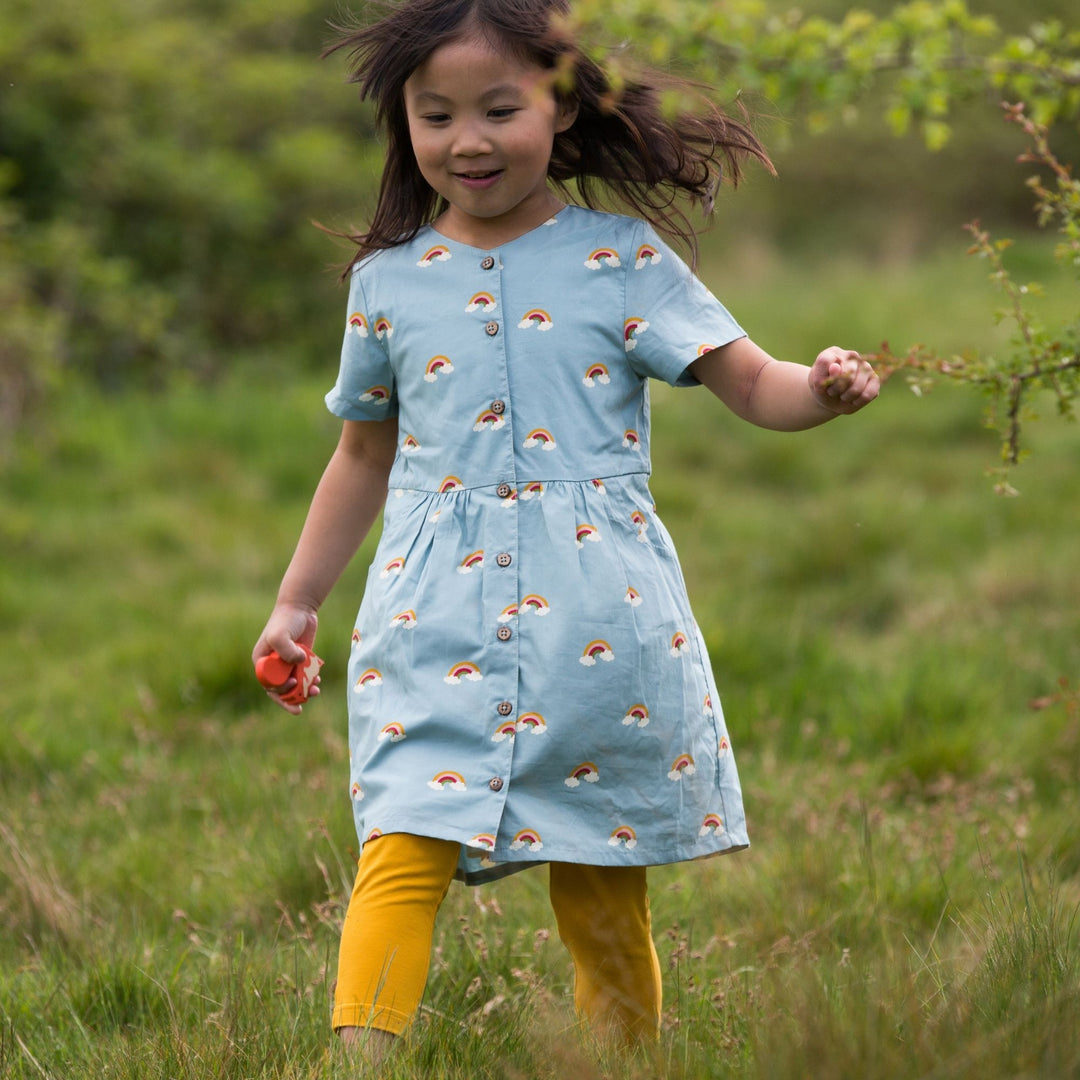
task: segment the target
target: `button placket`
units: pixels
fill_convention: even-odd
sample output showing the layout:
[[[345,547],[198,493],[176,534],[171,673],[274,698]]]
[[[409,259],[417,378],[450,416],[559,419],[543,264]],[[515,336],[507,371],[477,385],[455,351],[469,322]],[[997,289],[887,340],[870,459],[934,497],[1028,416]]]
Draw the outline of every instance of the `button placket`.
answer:
[[[517,604],[520,593],[516,562],[518,539],[517,513],[510,507],[493,516],[484,546],[493,554],[485,564],[484,617],[490,638],[489,667],[493,687],[499,695],[491,704],[498,717],[497,726],[502,730],[513,723],[519,687],[519,651],[516,630],[507,624],[507,615]],[[495,416],[506,419],[495,432],[506,456],[505,460],[496,459],[495,474],[490,479],[495,497],[509,507],[517,486],[508,377],[507,337],[502,334],[503,305],[499,287],[501,266],[496,255],[485,255],[478,262],[479,268],[487,273],[486,289],[497,302],[483,327],[484,333],[494,350],[492,372],[497,374],[489,390],[489,409]],[[504,736],[491,743],[491,756],[486,755],[492,820],[487,831],[497,834],[512,780],[513,740]]]

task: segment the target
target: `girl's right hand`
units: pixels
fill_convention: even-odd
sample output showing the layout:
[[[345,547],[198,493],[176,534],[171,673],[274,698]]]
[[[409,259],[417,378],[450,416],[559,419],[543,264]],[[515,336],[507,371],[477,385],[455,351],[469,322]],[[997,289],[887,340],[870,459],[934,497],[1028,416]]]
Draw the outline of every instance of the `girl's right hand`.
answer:
[[[309,649],[313,647],[318,621],[316,613],[308,609],[280,603],[272,613],[252,652],[252,665],[271,652],[275,652],[291,666],[303,662],[307,655],[301,645],[306,645]],[[296,686],[296,678],[290,677],[284,684],[266,689],[267,695],[284,709],[294,715],[299,715],[303,706],[283,701],[281,695],[286,694]],[[319,692],[319,678],[308,691],[309,697],[317,696]]]

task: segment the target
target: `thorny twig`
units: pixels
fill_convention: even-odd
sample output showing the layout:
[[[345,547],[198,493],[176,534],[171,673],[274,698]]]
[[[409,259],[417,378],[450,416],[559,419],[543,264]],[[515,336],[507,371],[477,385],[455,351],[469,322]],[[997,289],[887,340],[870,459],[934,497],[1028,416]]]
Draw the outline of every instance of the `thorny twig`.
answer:
[[[1042,327],[1028,308],[1026,300],[1040,288],[1017,283],[1005,264],[1004,254],[1012,241],[995,239],[976,221],[964,226],[975,241],[967,252],[988,260],[991,281],[1005,294],[1010,306],[1005,314],[1016,326],[1013,355],[1003,359],[973,355],[943,357],[923,345],[914,345],[906,355],[896,356],[885,342],[873,361],[883,380],[901,370],[907,371],[913,391],[921,394],[936,377],[944,377],[986,389],[991,397],[991,424],[1002,434],[1002,464],[996,489],[999,493],[1016,494],[1008,481],[1008,470],[1018,464],[1023,456],[1021,439],[1025,405],[1031,392],[1042,387],[1055,393],[1060,414],[1072,418],[1080,361],[1076,346],[1080,335],[1080,319],[1052,334]],[[1019,125],[1032,141],[1033,146],[1018,160],[1037,164],[1051,171],[1054,186],[1048,186],[1038,174],[1026,182],[1035,194],[1037,222],[1043,228],[1056,221],[1063,238],[1055,253],[1059,262],[1080,271],[1080,185],[1067,165],[1061,164],[1049,146],[1047,130],[1026,115],[1023,104],[1003,104],[1007,119]]]

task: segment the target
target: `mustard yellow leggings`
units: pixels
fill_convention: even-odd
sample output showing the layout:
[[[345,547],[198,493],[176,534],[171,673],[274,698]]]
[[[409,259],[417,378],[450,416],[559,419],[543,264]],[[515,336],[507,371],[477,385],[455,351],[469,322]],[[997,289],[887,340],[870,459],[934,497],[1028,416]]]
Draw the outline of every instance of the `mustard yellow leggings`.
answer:
[[[407,834],[387,834],[365,844],[343,928],[333,1015],[333,1028],[364,1027],[400,1034],[412,1020],[419,1007],[428,975],[435,916],[454,876],[459,850],[458,843]],[[579,1013],[599,1032],[631,1041],[654,1039],[658,1036],[661,1002],[661,973],[652,937],[645,867],[605,867],[550,863],[550,894],[560,937],[569,950],[575,969],[575,1003]]]

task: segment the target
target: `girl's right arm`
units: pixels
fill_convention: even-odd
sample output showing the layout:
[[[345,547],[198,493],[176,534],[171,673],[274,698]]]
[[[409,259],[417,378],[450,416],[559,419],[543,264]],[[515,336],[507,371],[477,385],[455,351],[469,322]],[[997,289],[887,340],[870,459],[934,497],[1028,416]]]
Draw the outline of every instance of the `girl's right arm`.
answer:
[[[252,653],[253,663],[274,650],[289,664],[300,663],[305,657],[298,641],[312,647],[317,626],[317,612],[370,529],[385,501],[388,477],[396,450],[397,419],[373,422],[344,421],[341,437],[315,492],[297,547],[279,588],[276,605]],[[285,704],[273,690],[269,694],[289,712],[298,713],[301,706]],[[288,683],[276,690],[287,693]]]

